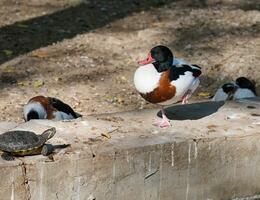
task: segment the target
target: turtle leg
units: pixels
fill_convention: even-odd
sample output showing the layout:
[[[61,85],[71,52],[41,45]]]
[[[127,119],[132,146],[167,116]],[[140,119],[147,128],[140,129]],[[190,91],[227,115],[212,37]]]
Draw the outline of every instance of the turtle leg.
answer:
[[[44,145],[43,145],[41,153],[42,155],[47,156],[51,154],[54,150],[54,146],[50,144],[46,144]]]
[[[3,159],[7,161],[13,161],[15,159],[12,155],[12,154],[8,152],[5,152],[1,155],[2,159]]]

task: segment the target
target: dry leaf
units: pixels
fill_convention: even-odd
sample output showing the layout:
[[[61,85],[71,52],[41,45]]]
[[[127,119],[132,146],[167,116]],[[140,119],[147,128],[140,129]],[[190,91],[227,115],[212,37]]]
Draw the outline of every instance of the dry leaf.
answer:
[[[34,87],[40,87],[44,85],[44,82],[41,80],[37,80],[39,81],[34,82]]]
[[[22,86],[29,86],[31,84],[27,81],[21,81],[17,83],[17,85]]]
[[[209,129],[213,129],[218,127],[215,125],[208,125],[207,128]]]
[[[108,138],[106,139],[111,139],[111,135],[108,133],[102,133],[101,136]]]
[[[210,97],[212,95],[208,92],[199,92],[198,95],[200,97]]]
[[[48,52],[43,50],[39,50],[34,52],[31,54],[31,56],[41,58],[45,58],[49,56]]]

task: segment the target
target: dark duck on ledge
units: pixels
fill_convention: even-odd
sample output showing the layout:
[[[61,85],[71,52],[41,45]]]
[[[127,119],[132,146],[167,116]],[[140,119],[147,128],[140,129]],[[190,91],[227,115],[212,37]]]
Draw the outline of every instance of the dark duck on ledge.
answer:
[[[177,102],[181,100],[184,105],[188,100],[192,94],[198,86],[200,82],[198,77],[201,75],[201,68],[196,65],[189,65],[184,62],[174,58],[172,52],[167,46],[160,46],[153,47],[145,60],[139,62],[140,66],[136,71],[134,75],[134,84],[137,90],[143,98],[147,101],[151,103],[158,104],[162,106],[162,120],[161,120],[153,124],[157,126],[163,128],[171,126],[169,119],[166,116],[163,107],[165,105],[170,105]]]

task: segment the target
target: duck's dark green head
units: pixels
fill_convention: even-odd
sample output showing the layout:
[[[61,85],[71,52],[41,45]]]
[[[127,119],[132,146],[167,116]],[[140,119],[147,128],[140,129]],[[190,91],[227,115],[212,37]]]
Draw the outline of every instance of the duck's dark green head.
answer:
[[[141,65],[145,65],[151,63],[154,65],[158,72],[162,72],[167,70],[171,68],[173,61],[174,57],[171,51],[168,47],[162,45],[158,45],[160,46],[153,47],[150,51],[147,58],[144,60],[137,62]]]

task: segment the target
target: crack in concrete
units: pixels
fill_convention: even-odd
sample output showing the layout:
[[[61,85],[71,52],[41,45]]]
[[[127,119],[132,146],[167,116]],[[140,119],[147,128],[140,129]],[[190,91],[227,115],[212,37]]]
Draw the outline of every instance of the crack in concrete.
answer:
[[[93,160],[96,156],[96,153],[95,155],[92,145],[88,146],[90,147],[90,150],[92,154],[92,155]]]
[[[26,200],[30,200],[31,199],[31,195],[29,181],[27,175],[27,171],[25,162],[20,159],[19,159],[22,163],[18,166],[21,166],[22,171],[23,183],[24,187],[25,185],[26,196]]]
[[[147,179],[154,175],[155,174],[160,170],[158,169],[157,169],[151,173],[150,173],[144,177],[146,178],[144,179]]]
[[[57,200],[59,200],[58,193],[57,191],[55,194]]]

